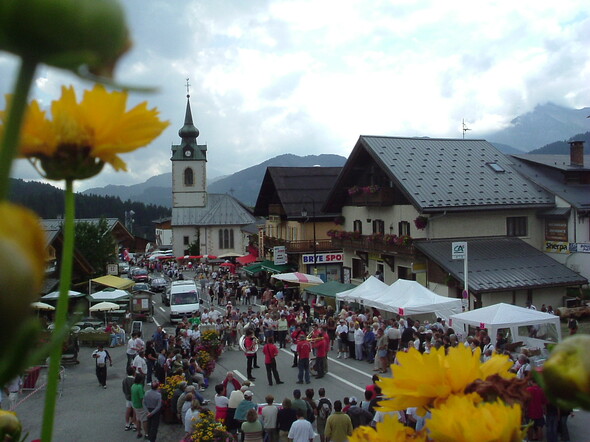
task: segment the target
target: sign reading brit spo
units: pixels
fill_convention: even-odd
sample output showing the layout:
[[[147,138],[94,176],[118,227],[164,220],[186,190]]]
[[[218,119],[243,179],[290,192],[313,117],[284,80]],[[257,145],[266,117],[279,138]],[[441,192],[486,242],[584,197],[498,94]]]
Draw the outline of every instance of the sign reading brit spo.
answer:
[[[321,264],[342,263],[343,261],[343,253],[316,253],[316,264]],[[314,264],[314,255],[312,254],[304,254],[302,257],[304,264]]]

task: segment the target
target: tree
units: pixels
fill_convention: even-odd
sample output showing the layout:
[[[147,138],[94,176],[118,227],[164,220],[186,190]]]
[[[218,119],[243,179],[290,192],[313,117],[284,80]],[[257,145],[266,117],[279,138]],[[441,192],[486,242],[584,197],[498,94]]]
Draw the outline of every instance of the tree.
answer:
[[[117,245],[113,235],[109,231],[107,222],[105,218],[101,218],[98,223],[81,222],[77,222],[75,226],[75,247],[89,262],[96,270],[100,276],[106,272],[107,264],[117,262]]]

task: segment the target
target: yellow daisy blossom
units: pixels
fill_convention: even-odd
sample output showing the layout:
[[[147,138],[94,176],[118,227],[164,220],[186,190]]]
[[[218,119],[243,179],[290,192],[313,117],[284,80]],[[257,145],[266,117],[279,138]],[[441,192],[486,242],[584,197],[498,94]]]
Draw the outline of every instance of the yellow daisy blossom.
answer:
[[[401,352],[397,355],[399,365],[391,364],[392,378],[383,378],[378,382],[386,399],[380,402],[381,411],[395,411],[405,409],[409,407],[418,407],[418,413],[422,415],[426,412],[426,408],[442,402],[452,394],[462,394],[466,386],[477,379],[484,379],[493,374],[498,374],[507,378],[515,376],[508,371],[511,366],[507,356],[495,355],[485,363],[481,365],[479,348],[474,352],[461,345],[450,348],[447,356],[444,348],[432,349],[430,354],[422,354],[412,347],[407,353]]]
[[[404,425],[398,420],[397,416],[385,416],[384,421],[376,424],[376,430],[368,426],[361,426],[356,428],[348,442],[393,442],[416,441],[427,441],[424,431],[417,432],[413,429]]]
[[[76,95],[73,87],[62,87],[62,97],[51,105],[52,120],[48,119],[36,101],[32,102],[26,113],[19,150],[19,155],[30,159],[44,170],[47,178],[56,180],[88,178],[97,174],[107,162],[116,170],[126,170],[126,164],[118,155],[129,152],[151,143],[170,123],[159,121],[157,109],[148,109],[146,101],[126,112],[127,92],[109,92],[101,85],[96,85],[92,90],[86,91],[80,104],[76,100]]]
[[[452,396],[441,406],[432,410],[432,416],[427,423],[430,438],[439,442],[469,442],[473,441],[486,442],[515,442],[523,440],[524,436],[521,424],[522,411],[520,405],[509,406],[500,401],[492,403],[485,402],[475,403],[471,394],[466,396]]]

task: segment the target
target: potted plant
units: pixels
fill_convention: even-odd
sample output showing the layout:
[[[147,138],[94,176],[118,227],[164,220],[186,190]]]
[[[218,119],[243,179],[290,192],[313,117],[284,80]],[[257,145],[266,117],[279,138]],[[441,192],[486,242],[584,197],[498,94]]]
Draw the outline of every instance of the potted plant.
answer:
[[[361,190],[357,185],[353,186],[348,189],[348,193],[349,195],[353,195],[357,194],[361,192]]]
[[[426,228],[428,222],[428,218],[421,215],[414,219],[414,222],[415,226],[418,230],[422,230]]]

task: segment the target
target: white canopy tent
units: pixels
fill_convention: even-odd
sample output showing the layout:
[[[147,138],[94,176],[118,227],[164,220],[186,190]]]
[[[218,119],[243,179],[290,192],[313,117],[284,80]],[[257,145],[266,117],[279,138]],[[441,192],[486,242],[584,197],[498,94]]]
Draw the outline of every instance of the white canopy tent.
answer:
[[[557,342],[561,340],[560,320],[558,316],[509,304],[500,303],[494,305],[458,314],[452,315],[449,324],[455,331],[464,337],[468,335],[469,326],[473,327],[486,328],[493,344],[498,331],[502,331],[510,342],[518,342],[522,341],[525,346],[542,348],[547,342]]]
[[[403,316],[428,314],[432,313],[438,317],[448,320],[451,315],[460,313],[462,310],[462,303],[460,299],[442,296],[437,294],[415,281],[399,279],[366,301],[365,305],[371,306],[379,309],[396,313]]]
[[[343,302],[361,302],[381,292],[388,287],[386,284],[374,276],[370,276],[369,278],[355,288],[342,292],[336,294],[337,300]]]
[[[105,289],[105,290],[93,293],[89,295],[90,302],[97,302],[108,301],[112,302],[123,301],[129,300],[131,296],[130,293],[124,290],[116,289]]]

